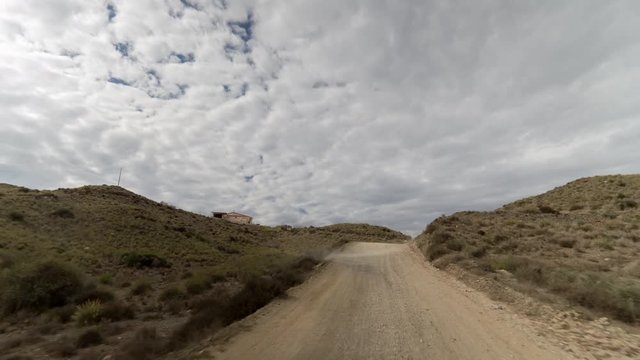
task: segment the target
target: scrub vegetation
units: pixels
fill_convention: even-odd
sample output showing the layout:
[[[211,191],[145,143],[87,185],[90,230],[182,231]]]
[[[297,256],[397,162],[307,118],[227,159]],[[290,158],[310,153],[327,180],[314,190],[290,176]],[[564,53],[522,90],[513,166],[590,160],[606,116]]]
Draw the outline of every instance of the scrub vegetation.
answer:
[[[44,192],[0,183],[0,352],[5,356],[27,358],[103,358],[109,354],[116,359],[154,359],[250,314],[304,279],[329,251],[350,241],[402,242],[408,239],[406,235],[381,227],[359,224],[341,224],[324,227],[295,228],[288,226],[239,225],[182,210],[168,204],[156,202],[116,186],[89,186]]]
[[[619,175],[583,178],[543,194],[514,202],[492,212],[462,212],[439,218],[432,222],[416,240],[426,257],[438,267],[445,268],[453,264],[482,275],[489,275],[502,282],[519,290],[543,297],[548,294],[593,313],[612,317],[628,323],[640,324],[640,210],[640,175]]]

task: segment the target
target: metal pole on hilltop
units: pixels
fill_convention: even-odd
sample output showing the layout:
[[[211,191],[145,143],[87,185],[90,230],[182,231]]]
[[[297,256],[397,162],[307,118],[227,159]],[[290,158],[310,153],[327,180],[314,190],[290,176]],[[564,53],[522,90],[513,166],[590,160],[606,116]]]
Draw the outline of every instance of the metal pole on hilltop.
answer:
[[[121,166],[118,179],[117,186],[120,186],[121,177],[122,173],[122,168]]]

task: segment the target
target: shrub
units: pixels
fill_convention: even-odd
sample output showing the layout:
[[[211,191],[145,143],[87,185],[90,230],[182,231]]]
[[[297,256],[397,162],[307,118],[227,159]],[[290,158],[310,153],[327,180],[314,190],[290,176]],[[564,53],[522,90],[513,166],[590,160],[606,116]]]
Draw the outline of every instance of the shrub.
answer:
[[[464,247],[463,243],[456,239],[449,233],[445,231],[441,230],[437,230],[428,238],[428,242],[427,247],[423,249],[425,254],[429,259],[431,261],[435,260],[453,251],[460,251]]]
[[[61,323],[66,323],[70,321],[71,321],[72,317],[76,310],[76,306],[70,304],[65,306],[56,308],[52,310],[51,309],[50,315],[52,318],[60,322]]]
[[[640,287],[636,283],[593,272],[578,271],[556,266],[548,266],[544,264],[527,258],[510,256],[491,259],[490,263],[493,269],[504,269],[510,271],[518,280],[532,283],[545,287],[575,303],[593,309],[607,312],[617,319],[631,323],[640,319]]]
[[[274,298],[284,295],[288,288],[298,284],[304,280],[304,274],[313,268],[319,262],[311,257],[303,257],[287,266],[280,268],[270,276],[251,277],[239,292],[230,298],[224,298],[218,294],[203,299],[193,306],[195,310],[193,314],[184,325],[177,329],[172,336],[170,346],[174,347],[194,337],[202,331],[228,325],[254,312],[268,303]]]
[[[78,271],[66,264],[55,261],[43,261],[30,266],[15,268],[10,271],[0,283],[0,300],[5,313],[23,309],[35,311],[41,311],[51,308],[63,306],[71,303],[73,299],[83,288],[83,283]]]
[[[500,234],[496,234],[493,239],[493,242],[496,243],[500,243],[508,240],[509,238],[505,235]]]
[[[150,284],[145,280],[141,280],[134,284],[130,292],[131,295],[138,296],[144,295],[148,293],[152,288]]]
[[[480,258],[485,256],[488,250],[486,246],[482,246],[482,247],[471,249],[470,254],[472,256],[476,258]]]
[[[182,289],[175,287],[171,287],[166,289],[160,294],[159,299],[160,301],[164,302],[187,299],[185,298],[187,297],[185,293]]]
[[[123,360],[148,360],[155,359],[164,353],[166,348],[165,344],[157,334],[156,328],[152,328],[146,327],[141,329],[135,334],[133,338],[122,346],[119,355],[116,359]]]
[[[463,249],[464,245],[462,241],[456,239],[452,239],[446,243],[446,247],[450,250],[455,251],[460,251]]]
[[[207,290],[211,287],[211,282],[209,278],[204,275],[200,274],[190,278],[185,282],[185,286],[188,293],[196,295],[196,294],[200,294]]]
[[[99,322],[103,317],[104,306],[100,301],[96,300],[90,300],[78,306],[77,307],[75,312],[72,317],[73,321],[82,326],[84,325],[95,324]]]
[[[559,211],[558,211],[551,207],[547,205],[538,205],[538,209],[541,213],[550,214],[559,214]]]
[[[128,267],[134,267],[139,269],[144,268],[168,268],[172,265],[165,259],[156,255],[152,254],[141,254],[133,252],[123,254],[121,258],[122,263]]]
[[[24,222],[25,219],[23,214],[18,212],[10,212],[8,216],[11,221],[22,222]]]
[[[580,204],[574,204],[570,207],[570,211],[575,211],[584,209],[584,205]]]
[[[112,284],[113,280],[113,278],[111,274],[102,274],[98,279],[98,280],[101,284],[108,285]]]
[[[568,248],[573,248],[575,245],[577,241],[574,239],[562,239],[558,241],[558,243],[561,247]]]
[[[105,303],[115,300],[115,295],[111,292],[107,290],[94,288],[92,287],[86,287],[75,299],[75,303],[80,304],[85,303],[92,300],[96,300]]]
[[[66,219],[70,219],[75,218],[75,214],[69,209],[63,208],[55,211],[51,214],[52,216]]]
[[[131,319],[135,318],[135,311],[131,306],[125,305],[119,302],[111,302],[104,305],[103,309],[102,314],[103,319],[107,319],[111,321],[119,321],[124,320]]]
[[[449,251],[445,246],[441,245],[437,245],[433,246],[429,245],[427,248],[427,255],[430,261],[432,261],[450,253],[450,249]]]
[[[224,253],[229,254],[237,254],[241,252],[237,249],[233,247],[228,246],[221,244],[216,246],[216,249]]]
[[[55,341],[46,345],[45,348],[49,355],[53,355],[57,357],[64,358],[69,358],[73,357],[76,353],[76,347],[73,340],[65,336],[61,336]]]
[[[102,344],[104,340],[102,336],[98,330],[94,329],[89,329],[81,334],[78,338],[76,342],[76,348],[85,348],[97,345]]]
[[[436,221],[434,221],[428,225],[425,229],[424,233],[429,234],[433,234],[438,228],[438,224],[435,222],[439,219],[436,219]]]
[[[197,304],[195,313],[180,327],[172,334],[169,346],[174,349],[181,344],[190,340],[203,331],[218,327],[222,327],[222,320],[225,307],[227,303],[217,297],[211,296],[201,301]]]
[[[624,200],[620,201],[618,205],[621,210],[623,210],[631,208],[637,208],[638,205],[636,201],[628,199],[626,200]]]
[[[617,319],[631,323],[640,319],[640,287],[631,283],[627,283],[613,279],[597,273],[582,273],[574,276],[566,281],[565,287],[562,290],[566,297],[579,304],[586,307],[607,312]]]

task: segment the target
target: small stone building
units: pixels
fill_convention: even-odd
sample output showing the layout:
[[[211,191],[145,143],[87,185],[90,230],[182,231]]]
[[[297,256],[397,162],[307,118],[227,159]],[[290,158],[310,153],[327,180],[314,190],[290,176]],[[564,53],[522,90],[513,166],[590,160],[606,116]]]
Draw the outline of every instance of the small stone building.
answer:
[[[212,215],[215,218],[220,218],[227,221],[238,224],[251,224],[252,220],[252,217],[247,215],[235,212],[213,212]]]

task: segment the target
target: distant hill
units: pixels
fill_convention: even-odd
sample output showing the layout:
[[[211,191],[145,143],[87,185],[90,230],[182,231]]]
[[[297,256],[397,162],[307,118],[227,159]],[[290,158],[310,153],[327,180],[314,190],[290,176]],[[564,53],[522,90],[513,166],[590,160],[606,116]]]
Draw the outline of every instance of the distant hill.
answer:
[[[86,186],[74,189],[36,190],[0,183],[0,317],[0,349],[3,353],[30,354],[35,358],[56,355],[48,348],[69,346],[62,344],[49,344],[64,335],[72,340],[81,336],[77,318],[83,306],[90,306],[92,301],[98,301],[99,314],[86,321],[87,325],[106,322],[124,324],[121,333],[96,348],[106,355],[122,342],[118,338],[132,338],[126,332],[148,325],[171,332],[182,341],[192,336],[193,329],[183,329],[194,322],[205,328],[218,318],[210,317],[209,322],[198,320],[198,309],[212,308],[198,304],[209,301],[220,301],[241,291],[244,284],[261,284],[271,286],[270,295],[262,297],[266,301],[300,280],[300,275],[333,248],[350,241],[406,241],[406,235],[381,227],[362,224],[343,224],[324,227],[293,228],[288,226],[241,225],[181,210],[169,204],[156,202],[116,186]],[[52,322],[57,325],[56,336],[40,336],[36,342],[26,340],[36,327]],[[259,306],[249,304],[236,312],[243,315]],[[82,348],[68,350],[77,355],[89,351]],[[265,276],[277,282],[270,285],[264,283]],[[22,319],[29,319],[29,326],[19,324]]]
[[[536,293],[551,292],[574,304],[632,323],[640,321],[640,175],[614,175],[579,179],[543,194],[514,202],[492,212],[462,212],[435,219],[416,240],[418,246],[435,265],[442,268],[455,264],[479,274],[488,274],[515,288]]]

